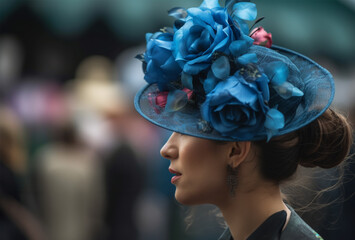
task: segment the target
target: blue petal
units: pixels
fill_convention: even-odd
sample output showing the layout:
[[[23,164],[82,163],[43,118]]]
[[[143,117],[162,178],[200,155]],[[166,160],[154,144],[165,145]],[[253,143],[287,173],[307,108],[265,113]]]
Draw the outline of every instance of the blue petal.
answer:
[[[270,92],[269,88],[268,79],[266,75],[264,74],[262,74],[261,77],[256,80],[256,82],[263,96],[263,100],[267,101],[268,103],[270,96]]]
[[[199,63],[191,64],[191,61],[186,63],[183,66],[183,71],[190,74],[195,75],[199,73],[203,70],[204,70],[211,65],[207,63]]]
[[[211,43],[210,42],[210,37],[209,33],[206,29],[204,30],[203,30],[200,37],[199,38],[195,38],[195,41],[190,45],[189,50],[190,53],[197,53],[204,52],[209,47]]]
[[[149,37],[148,41],[149,40],[156,39],[162,34],[164,33],[161,32],[157,32],[155,33],[150,35],[150,33],[146,34],[146,40],[148,35]]]
[[[204,20],[201,19],[196,17],[196,18],[193,19],[193,21],[188,21],[192,23],[190,28],[189,24],[186,28],[188,32],[196,26],[198,26],[198,28],[207,30],[212,38],[215,38],[215,32],[216,30],[211,26],[214,26],[215,23],[213,19],[211,20],[213,21],[212,25],[207,24]],[[202,32],[202,30],[199,31]]]
[[[156,67],[153,62],[154,61],[149,61],[148,63],[147,61],[146,72],[144,76],[144,79],[149,83],[154,83],[158,82],[160,75],[159,77],[160,72],[158,68],[158,71]]]
[[[285,124],[285,121],[284,116],[281,112],[274,108],[272,108],[267,112],[266,117],[264,124],[265,128],[272,130],[278,130],[283,128]]]
[[[160,68],[169,76],[165,76],[169,79],[172,78],[171,80],[177,80],[182,70],[175,60],[173,56],[170,56],[163,65],[160,66]]]
[[[193,89],[193,79],[192,75],[188,74],[184,72],[182,72],[181,77],[181,81],[183,86],[189,89]]]
[[[222,25],[218,25],[217,28],[217,33],[214,39],[214,41],[210,48],[214,50],[212,51],[216,51],[225,52],[225,50],[229,50],[228,47],[229,43],[231,39],[231,37],[227,35],[226,34],[224,30],[223,32],[223,27]]]
[[[211,69],[215,77],[216,77],[223,80],[227,78],[230,74],[230,64],[228,59],[226,56],[222,56],[212,63]]]
[[[194,22],[195,21],[198,20],[202,20],[205,24],[207,23],[208,25],[213,26],[215,23],[215,21],[211,13],[211,11],[207,10],[203,10],[199,8],[189,8],[187,11],[189,16],[193,17]]]
[[[159,39],[155,39],[153,40],[155,44],[159,47],[164,49],[171,50],[172,48],[172,43],[173,45],[172,41],[164,41]]]
[[[202,104],[200,108],[201,116],[206,122],[208,120],[211,119],[210,115],[209,100],[211,100],[207,98],[207,100]]]
[[[226,89],[226,92],[230,93],[231,96],[239,101],[244,104],[246,104],[255,109],[256,111],[255,104],[257,103],[258,99],[258,97],[254,90],[245,85],[241,83],[237,83],[234,87]],[[226,80],[229,81],[235,81],[235,79],[231,78],[230,78]]]
[[[184,32],[185,38],[185,45],[190,48],[194,41],[200,37],[202,31],[204,30],[203,27],[202,27],[198,25],[193,25],[189,30]],[[185,30],[184,28],[181,30]],[[190,51],[191,50],[187,51],[190,52]]]
[[[241,37],[243,40],[247,41],[247,42],[251,47],[253,45],[254,39],[248,36],[249,35],[242,34]]]
[[[288,99],[295,96],[299,97],[304,95],[302,91],[290,83],[288,82],[284,82],[283,84],[279,85],[277,85],[273,86],[273,87],[278,94],[283,98],[287,100]]]
[[[219,2],[218,4],[218,0],[204,0],[202,4],[199,6],[202,7],[211,8],[209,9],[220,7]]]
[[[170,56],[169,58],[162,62],[164,63],[161,65],[160,66],[161,69],[167,71],[174,71],[172,72],[178,71],[179,68],[173,56]]]
[[[203,85],[206,95],[207,94],[213,90],[217,84],[218,82],[218,80],[214,78],[208,78],[204,80]]]
[[[222,126],[222,128],[230,128],[228,129],[235,128],[236,126],[236,122],[237,122],[244,116],[243,111],[240,110],[242,109],[236,109],[236,111],[233,111],[233,106],[226,106],[226,108],[222,110],[224,111],[217,110],[220,111],[219,114],[218,113],[221,122],[221,127],[219,127],[218,126],[219,130]]]
[[[165,107],[165,111],[170,112],[178,111],[186,105],[188,101],[188,98],[187,93],[181,90],[175,90],[168,93],[167,102]]]
[[[179,20],[181,19],[185,19],[187,16],[187,12],[185,8],[180,7],[177,7],[170,9],[168,12],[169,15]]]
[[[146,42],[149,42],[153,34],[151,33],[146,33],[145,38],[146,38]]]
[[[168,51],[161,48],[152,48],[150,54],[151,52],[151,59],[158,65],[163,65],[165,63],[165,59],[167,59],[171,54],[172,53]]]
[[[234,4],[232,17],[234,15],[243,20],[245,20],[252,21],[256,19],[257,13],[256,5],[254,3],[246,2],[241,2]]]
[[[215,9],[213,12],[213,17],[216,23],[224,25],[229,27],[229,23],[230,17],[227,11],[223,8],[219,9]]]
[[[214,108],[214,112],[217,112],[222,110],[227,104],[228,103],[225,103],[221,104],[216,106],[218,107]]]
[[[245,54],[241,56],[237,59],[240,64],[245,65],[249,64],[250,63],[257,63],[258,59],[257,60],[257,55],[254,53],[247,53],[249,54]]]
[[[236,27],[239,27],[243,34],[248,35],[249,33],[249,27],[247,23],[243,20],[239,18],[236,16],[232,16],[233,19],[235,24],[238,26]]]
[[[175,21],[174,22],[174,29],[172,30],[176,31],[182,27],[185,23],[185,21],[183,20],[177,20]]]
[[[184,60],[184,56],[187,54],[186,47],[184,44],[180,44],[185,42],[181,40],[183,39],[183,38],[186,33],[186,31],[185,26],[189,28],[192,24],[193,23],[189,21],[187,22],[186,22],[184,26],[175,32],[173,42],[173,54],[177,62],[178,61],[179,63],[179,60]],[[182,65],[181,67],[183,67]]]
[[[269,63],[265,69],[265,73],[268,77],[270,80],[272,85],[280,85],[284,83],[287,79],[289,74],[289,70],[287,66],[284,62],[278,61],[274,62]]]
[[[237,57],[238,56],[242,55],[247,52],[247,51],[250,46],[247,41],[243,40],[237,40],[235,41],[234,41],[230,44],[229,49],[233,56]]]
[[[301,90],[296,87],[294,87],[292,92],[292,96],[295,97],[300,97],[304,95],[304,94]]]
[[[279,132],[277,130],[273,130],[267,129],[266,128],[267,138],[266,142],[270,142],[269,141],[272,137],[273,136],[277,133]]]

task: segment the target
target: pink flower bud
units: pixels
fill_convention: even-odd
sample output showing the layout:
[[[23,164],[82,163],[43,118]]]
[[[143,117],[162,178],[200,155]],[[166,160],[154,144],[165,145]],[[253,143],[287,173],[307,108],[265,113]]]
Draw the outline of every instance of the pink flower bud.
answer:
[[[263,46],[265,47],[270,48],[272,44],[272,34],[265,31],[263,27],[259,27],[254,29],[251,31],[250,37],[254,39],[254,43],[252,44],[257,45]]]
[[[162,91],[164,92],[160,92],[150,93],[148,95],[148,99],[150,104],[153,108],[156,113],[159,114],[161,113],[161,109],[162,111],[165,107],[167,103],[167,100],[169,92],[167,91]],[[192,96],[193,92],[192,90],[185,88],[181,90],[185,92],[186,92],[188,99],[190,100]]]

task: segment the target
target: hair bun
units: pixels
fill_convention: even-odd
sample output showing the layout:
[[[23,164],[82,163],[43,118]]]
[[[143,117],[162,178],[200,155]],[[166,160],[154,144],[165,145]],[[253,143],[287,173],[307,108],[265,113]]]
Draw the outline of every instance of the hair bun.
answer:
[[[300,160],[299,164],[305,167],[312,167],[331,168],[336,166],[342,162],[348,155],[352,144],[352,129],[346,118],[341,114],[338,113],[331,109],[327,109],[320,117],[305,127],[299,130],[300,156]]]

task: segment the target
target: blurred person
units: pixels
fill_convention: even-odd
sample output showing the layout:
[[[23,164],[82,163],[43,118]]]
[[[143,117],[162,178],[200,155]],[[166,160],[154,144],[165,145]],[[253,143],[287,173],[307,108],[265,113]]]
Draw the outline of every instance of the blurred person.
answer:
[[[18,78],[22,69],[23,59],[23,55],[22,48],[18,40],[14,37],[10,35],[0,35],[0,98],[2,95],[6,96],[11,88],[14,84]]]
[[[141,166],[133,149],[127,140],[120,136],[120,139],[117,139],[109,150],[108,149],[105,155],[105,178],[106,200],[105,221],[107,229],[107,234],[105,239],[112,240],[127,239],[138,240],[138,230],[135,215],[135,211],[136,205],[144,186],[145,179],[145,175]],[[120,123],[119,116],[110,114],[110,121],[112,121],[112,131],[118,136],[120,135],[119,126]]]
[[[52,240],[81,240],[96,239],[100,236],[102,229],[103,203],[104,203],[103,174],[101,159],[78,138],[75,126],[70,122],[66,122],[56,129],[54,141],[48,143],[38,150],[35,157],[36,161],[35,170],[36,174],[39,204],[48,236]]]
[[[1,126],[4,132],[3,139],[4,141],[1,141],[2,148],[6,151],[6,157],[1,160],[12,169],[11,170],[18,176],[22,176],[26,173],[27,167],[26,150],[25,137],[24,130],[22,124],[13,111],[8,107],[0,103],[0,114]],[[9,139],[6,142],[5,139]],[[4,137],[7,136],[7,138]]]
[[[139,152],[132,143],[130,130],[136,126],[131,124],[132,117],[130,109],[124,105],[126,103],[125,94],[119,94],[123,90],[116,84],[118,105],[115,101],[109,101],[105,102],[105,107],[101,109],[100,113],[106,125],[108,131],[105,136],[110,142],[100,152],[104,159],[105,187],[106,204],[105,205],[104,217],[106,230],[105,239],[111,240],[126,239],[130,239],[134,240],[138,239],[138,234],[139,230],[137,226],[137,220],[134,213],[137,205],[137,202],[145,185],[145,175],[142,165],[142,158],[137,153]]]
[[[295,211],[283,197],[280,186],[294,176],[299,166],[312,169],[317,167],[327,169],[334,168],[343,162],[348,155],[352,141],[352,130],[347,118],[329,107],[334,97],[334,79],[327,70],[305,56],[290,50],[272,45],[272,36],[261,27],[250,30],[246,21],[256,21],[256,4],[240,1],[226,1],[226,8],[221,7],[217,0],[204,0],[200,7],[186,9],[174,8],[168,13],[177,19],[173,28],[164,28],[159,32],[146,35],[147,51],[137,58],[142,59],[147,85],[138,92],[135,99],[135,108],[148,121],[174,132],[160,151],[161,155],[170,161],[169,171],[174,174],[170,182],[176,186],[175,199],[185,205],[214,204],[220,209],[227,226],[219,240],[266,239],[323,239]]]
[[[105,116],[107,112],[124,111],[128,110],[128,105],[124,96],[125,92],[114,84],[112,74],[112,64],[110,60],[102,56],[91,56],[81,62],[77,69],[75,78],[68,84],[69,102],[74,117],[74,121],[78,129],[78,132],[86,143],[96,151],[103,153],[113,145],[115,144],[115,134],[111,134],[111,125],[107,120]]]
[[[137,55],[142,49],[142,45],[124,50],[117,58],[115,64],[115,75],[116,83],[120,89],[124,89],[124,95],[128,100],[128,105],[130,109],[121,123],[122,126],[120,131],[128,140],[134,149],[137,156],[138,160],[144,169],[144,188],[136,204],[135,213],[140,240],[161,240],[188,239],[184,231],[183,220],[182,214],[180,214],[181,206],[173,199],[174,189],[168,182],[161,181],[162,177],[171,177],[170,173],[166,171],[169,163],[162,161],[158,151],[163,143],[170,136],[169,132],[150,124],[139,116],[134,109],[133,102],[134,96],[138,89],[145,84],[140,80],[144,76],[141,70],[142,67],[138,61],[131,57]]]
[[[73,109],[76,121],[81,134],[89,146],[101,156],[104,169],[105,201],[104,218],[105,229],[103,235],[104,239],[114,240],[117,239],[137,239],[138,231],[134,214],[135,206],[144,185],[144,174],[141,164],[137,156],[137,150],[132,143],[132,132],[136,126],[131,124],[132,116],[132,111],[126,97],[126,93],[119,83],[114,83],[112,75],[113,73],[112,64],[107,58],[100,56],[93,56],[84,60],[78,67],[76,77],[69,86],[72,102],[75,104]]]
[[[0,191],[0,238],[3,240],[20,240],[24,239],[35,240],[40,240],[45,239],[44,231],[39,221],[34,215],[25,205],[22,199],[22,191],[20,185],[20,178],[24,176],[26,168],[24,142],[24,138],[20,123],[11,110],[4,106],[0,106]]]

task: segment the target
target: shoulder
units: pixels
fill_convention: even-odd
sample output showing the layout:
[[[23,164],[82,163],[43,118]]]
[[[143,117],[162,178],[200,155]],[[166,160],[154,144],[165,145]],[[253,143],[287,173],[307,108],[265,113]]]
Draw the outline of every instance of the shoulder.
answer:
[[[301,239],[306,240],[323,240],[323,238],[308,225],[293,209],[289,207],[291,211],[291,216],[289,221],[286,227],[282,233],[280,239],[283,240]]]

